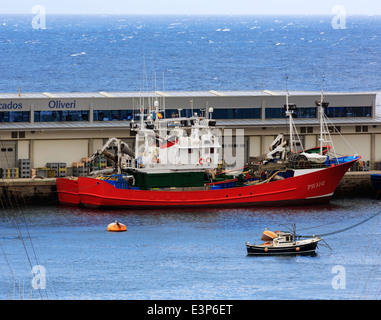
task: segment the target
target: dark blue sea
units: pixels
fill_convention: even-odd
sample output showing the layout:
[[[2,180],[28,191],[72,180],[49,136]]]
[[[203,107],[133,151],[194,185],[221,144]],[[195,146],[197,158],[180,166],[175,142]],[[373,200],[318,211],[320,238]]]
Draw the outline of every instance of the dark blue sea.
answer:
[[[147,211],[121,210],[105,211],[63,207],[17,208],[0,212],[0,299],[77,299],[180,300],[242,300],[273,299],[277,300],[332,299],[381,299],[380,243],[381,229],[381,215],[353,228],[324,237],[330,249],[320,244],[315,255],[247,257],[245,242],[262,243],[260,239],[266,226],[271,230],[286,230],[291,224],[296,223],[297,231],[301,235],[325,234],[339,231],[358,224],[381,210],[380,200],[364,199],[335,199],[328,205],[318,206],[279,208],[217,209]],[[107,225],[116,220],[127,225],[127,232],[119,233],[107,232]],[[33,278],[40,285],[41,272],[31,273],[33,266],[42,266],[44,271],[45,289],[32,286]]]
[[[33,15],[0,15],[0,92],[17,92],[20,85],[22,92],[51,92],[142,91],[163,90],[163,77],[165,90],[261,90],[283,90],[287,87],[292,90],[320,90],[323,74],[325,74],[325,90],[330,91],[368,91],[381,90],[381,16],[347,16],[345,25],[346,29],[336,29],[332,24],[333,16],[128,16],[104,16],[90,15],[84,16],[46,15],[45,29],[33,29],[32,24]]]

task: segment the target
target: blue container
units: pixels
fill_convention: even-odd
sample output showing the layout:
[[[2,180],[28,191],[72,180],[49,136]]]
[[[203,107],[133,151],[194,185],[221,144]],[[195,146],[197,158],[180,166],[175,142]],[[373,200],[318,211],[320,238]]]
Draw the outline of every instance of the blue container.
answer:
[[[128,181],[126,181],[123,179],[114,180],[110,179],[110,180],[107,179],[103,180],[114,186],[115,188],[120,189],[128,189],[129,186]]]

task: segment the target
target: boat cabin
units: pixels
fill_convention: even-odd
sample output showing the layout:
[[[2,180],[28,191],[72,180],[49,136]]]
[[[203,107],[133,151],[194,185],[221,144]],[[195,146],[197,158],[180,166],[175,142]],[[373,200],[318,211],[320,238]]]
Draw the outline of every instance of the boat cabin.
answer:
[[[294,237],[292,233],[279,232],[279,236],[277,238],[273,239],[273,244],[275,245],[288,244],[292,242],[294,242]]]

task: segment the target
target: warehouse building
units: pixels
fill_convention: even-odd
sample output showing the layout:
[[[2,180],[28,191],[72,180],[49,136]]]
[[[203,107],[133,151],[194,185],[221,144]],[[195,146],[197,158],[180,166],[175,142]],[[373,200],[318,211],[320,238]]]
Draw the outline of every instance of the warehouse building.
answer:
[[[217,120],[217,127],[224,129],[232,129],[233,133],[238,129],[244,129],[244,139],[242,144],[244,161],[268,152],[269,147],[279,132],[288,133],[288,123],[283,106],[286,101],[286,92],[282,91],[212,91],[135,93],[131,92],[58,93],[30,93],[0,94],[0,168],[18,167],[19,159],[29,159],[31,168],[45,167],[47,163],[66,163],[68,167],[93,153],[105,143],[109,137],[119,137],[133,147],[134,139],[130,134],[130,120],[139,118],[140,108],[152,106],[154,100],[158,100],[161,107],[165,108],[165,117],[188,116],[213,109],[212,117]],[[323,99],[329,103],[326,113],[339,133],[332,129],[332,139],[335,144],[336,152],[343,155],[356,153],[362,156],[362,161],[369,162],[371,169],[381,161],[381,107],[379,103],[379,92],[340,93],[326,92]],[[321,92],[293,92],[289,93],[289,102],[297,105],[294,118],[304,148],[311,148],[318,145],[319,133],[319,121],[315,101],[320,101]],[[340,139],[340,135],[349,143],[350,147]],[[234,143],[223,147],[237,147]]]

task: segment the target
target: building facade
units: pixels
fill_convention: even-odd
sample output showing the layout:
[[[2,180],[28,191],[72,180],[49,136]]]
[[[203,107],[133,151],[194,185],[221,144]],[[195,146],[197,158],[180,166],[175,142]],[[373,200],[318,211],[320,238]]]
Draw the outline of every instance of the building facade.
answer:
[[[246,160],[267,153],[269,147],[280,131],[287,135],[288,123],[283,106],[286,101],[286,91],[212,91],[198,92],[163,92],[143,93],[121,92],[71,93],[36,93],[0,94],[0,168],[16,167],[19,159],[30,159],[32,167],[43,167],[50,162],[66,162],[69,168],[72,163],[90,155],[103,145],[109,137],[118,137],[133,146],[134,139],[130,134],[130,121],[139,119],[140,109],[152,108],[156,99],[165,111],[165,117],[190,116],[196,112],[216,119],[218,128],[228,130],[244,132],[244,139],[240,142],[245,154],[241,155]],[[338,154],[344,155],[357,153],[362,156],[362,160],[369,161],[371,166],[381,160],[381,112],[378,100],[380,95],[376,92],[338,93],[326,92],[323,99],[329,103],[326,113],[332,124],[331,136]],[[297,104],[294,119],[304,148],[311,148],[319,145],[319,121],[315,101],[320,101],[322,95],[318,92],[289,92],[289,102]],[[223,147],[237,147],[234,142]]]

